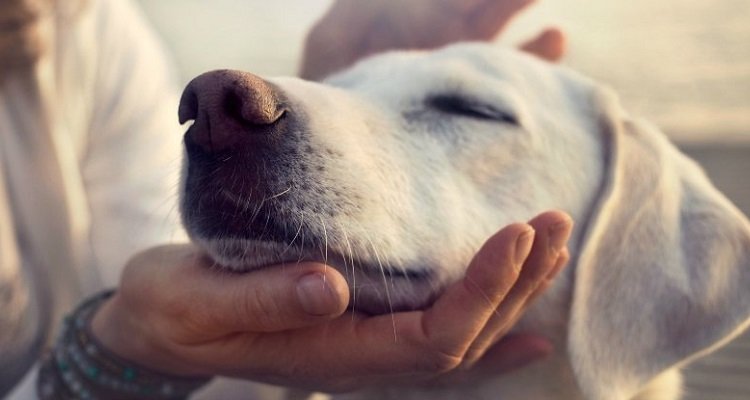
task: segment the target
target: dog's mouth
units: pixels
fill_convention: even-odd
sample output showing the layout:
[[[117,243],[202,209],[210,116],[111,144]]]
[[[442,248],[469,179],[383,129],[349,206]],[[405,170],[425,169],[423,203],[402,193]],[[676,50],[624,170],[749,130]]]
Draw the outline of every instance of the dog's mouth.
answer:
[[[350,288],[350,307],[356,311],[374,314],[421,309],[430,305],[443,287],[443,280],[427,262],[411,262],[393,258],[385,248],[371,243],[372,232],[355,233],[335,221],[335,216],[304,203],[294,195],[299,187],[286,193],[282,190],[254,190],[253,195],[262,194],[259,200],[245,193],[239,194],[215,174],[213,181],[206,180],[202,169],[194,176],[188,176],[182,202],[183,223],[194,242],[201,246],[220,266],[237,272],[249,272],[282,264],[288,266],[307,261],[324,263],[337,269],[346,279]]]
[[[205,239],[195,238],[196,242],[203,247],[220,266],[239,272],[250,272],[266,268],[293,267],[303,262],[319,262],[337,269],[346,279],[350,287],[350,308],[355,311],[370,314],[377,314],[422,309],[430,305],[441,290],[431,270],[425,267],[405,267],[392,265],[383,260],[374,263],[360,259],[351,251],[338,251],[333,248],[321,248],[300,243],[240,238]]]
[[[421,260],[414,262],[396,259],[385,249],[389,246],[378,246],[371,242],[372,232],[355,233],[323,212],[317,212],[309,207],[301,211],[295,209],[301,202],[293,196],[295,191],[279,195],[267,194],[259,201],[230,192],[227,187],[204,187],[199,189],[190,186],[183,195],[182,213],[183,221],[194,242],[201,246],[221,267],[240,272],[247,272],[279,265],[294,265],[305,261],[323,263],[337,269],[346,279],[350,288],[350,307],[356,311],[373,314],[422,309],[430,305],[445,286],[445,279],[437,274],[438,269]]]

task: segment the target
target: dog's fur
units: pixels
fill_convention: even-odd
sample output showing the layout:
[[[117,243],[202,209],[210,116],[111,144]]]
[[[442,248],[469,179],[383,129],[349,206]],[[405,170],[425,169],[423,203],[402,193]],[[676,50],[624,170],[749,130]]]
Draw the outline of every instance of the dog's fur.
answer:
[[[740,212],[712,187],[698,166],[677,151],[658,130],[625,114],[612,92],[577,74],[517,52],[479,44],[461,44],[433,52],[392,53],[371,58],[321,84],[292,79],[270,80],[286,97],[296,121],[278,153],[253,172],[255,181],[263,180],[263,188],[244,184],[241,170],[206,189],[204,174],[188,162],[185,177],[186,196],[220,196],[237,210],[253,209],[252,218],[264,220],[268,231],[251,238],[232,237],[204,229],[211,214],[183,201],[183,216],[190,235],[224,266],[247,270],[278,261],[324,260],[343,271],[351,282],[356,309],[373,312],[418,308],[427,305],[445,286],[459,278],[480,244],[500,227],[550,209],[564,209],[578,222],[570,244],[571,264],[553,286],[526,314],[516,329],[548,336],[558,349],[555,357],[523,370],[469,387],[442,388],[436,393],[400,388],[348,395],[341,398],[374,398],[673,399],[679,397],[678,367],[728,341],[748,325],[750,301],[750,224]]]

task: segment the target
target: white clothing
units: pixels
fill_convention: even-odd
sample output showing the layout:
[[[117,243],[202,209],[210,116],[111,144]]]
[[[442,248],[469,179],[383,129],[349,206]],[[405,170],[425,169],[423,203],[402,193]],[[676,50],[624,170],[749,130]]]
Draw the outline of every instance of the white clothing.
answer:
[[[51,39],[48,50],[31,76],[19,74],[8,77],[0,86],[0,291],[5,284],[15,296],[9,309],[21,313],[35,305],[44,316],[30,326],[38,330],[59,325],[61,315],[71,309],[82,297],[102,288],[116,285],[121,270],[127,259],[139,250],[155,244],[180,241],[185,237],[176,221],[176,189],[181,156],[181,129],[177,121],[177,91],[163,51],[131,2],[127,0],[92,0],[82,13],[73,18],[64,10],[46,20],[44,26]],[[10,399],[34,399],[33,384],[30,388],[14,391]],[[20,282],[23,275],[31,282],[32,291],[13,290],[13,282]],[[0,333],[0,352],[4,344]]]

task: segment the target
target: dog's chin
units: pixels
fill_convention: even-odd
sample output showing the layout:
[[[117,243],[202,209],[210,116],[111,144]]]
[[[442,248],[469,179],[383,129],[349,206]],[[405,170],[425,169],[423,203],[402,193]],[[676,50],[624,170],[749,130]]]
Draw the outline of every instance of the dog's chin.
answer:
[[[241,239],[194,239],[219,266],[237,272],[249,272],[282,264],[288,265],[303,262],[321,262],[336,268],[347,280],[350,290],[350,302],[349,307],[352,311],[369,314],[382,314],[423,309],[431,305],[444,286],[434,275],[425,270],[406,270],[365,265],[334,253],[328,254],[292,247],[278,242]]]
[[[194,238],[193,240],[208,253],[208,254],[220,267],[237,272],[249,272],[277,264],[286,264],[303,260],[314,261],[309,259],[305,259],[303,254],[298,249],[289,247],[277,242],[229,238],[219,239],[206,239]]]

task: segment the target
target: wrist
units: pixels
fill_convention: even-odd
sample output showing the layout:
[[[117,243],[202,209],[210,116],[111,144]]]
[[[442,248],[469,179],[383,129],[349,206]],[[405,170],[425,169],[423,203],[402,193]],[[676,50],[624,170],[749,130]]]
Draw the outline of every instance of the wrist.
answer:
[[[124,305],[121,297],[116,294],[100,306],[92,318],[90,328],[92,336],[106,349],[122,359],[147,368],[157,373],[179,376],[210,376],[210,374],[196,368],[192,368],[171,349],[175,346],[170,344],[159,335],[143,316],[139,317],[133,316]]]
[[[114,292],[106,291],[89,298],[79,305],[75,311],[64,320],[60,334],[55,346],[50,352],[41,365],[37,381],[37,393],[41,399],[77,399],[100,398],[170,400],[183,399],[206,383],[209,379],[179,377],[162,374],[118,356],[100,343],[99,338],[93,335],[91,327],[93,316],[105,304],[117,304],[109,301]],[[111,312],[104,312],[101,317],[105,324],[110,321],[105,317],[115,315]],[[107,328],[99,331],[106,332],[103,337],[111,338],[113,330]]]
[[[143,356],[149,354],[151,347],[145,333],[129,322],[124,310],[117,311],[117,308],[121,308],[116,303],[120,301],[119,296],[115,293],[112,297],[102,304],[95,312],[92,318],[90,326],[92,336],[105,348],[117,355],[123,358],[142,365],[147,365],[152,363]]]

